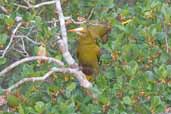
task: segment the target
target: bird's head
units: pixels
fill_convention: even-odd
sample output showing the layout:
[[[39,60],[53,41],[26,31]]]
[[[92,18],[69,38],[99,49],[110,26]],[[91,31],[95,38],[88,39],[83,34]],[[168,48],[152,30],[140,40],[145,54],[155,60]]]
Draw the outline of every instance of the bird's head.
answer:
[[[99,39],[104,43],[106,43],[108,39],[108,35],[111,30],[111,25],[107,23],[94,23],[96,24],[92,23],[87,23],[87,24],[81,27],[73,29],[68,30],[68,32],[73,32],[77,34],[82,38],[90,38],[95,40],[95,41]]]
[[[109,24],[105,23],[101,23],[97,24],[90,24],[89,26],[89,30],[91,34],[91,36],[95,39],[99,39],[104,43],[106,43],[108,39],[108,35],[111,30],[111,26]]]

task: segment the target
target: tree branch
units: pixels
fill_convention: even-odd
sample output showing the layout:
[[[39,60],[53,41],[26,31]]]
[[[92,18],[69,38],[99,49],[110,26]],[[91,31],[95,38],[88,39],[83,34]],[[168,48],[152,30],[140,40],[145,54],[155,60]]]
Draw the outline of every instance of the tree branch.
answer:
[[[16,27],[12,32],[12,34],[9,42],[6,48],[5,48],[1,57],[4,57],[11,45],[13,41],[15,34],[19,28],[22,24],[22,22],[19,22]]]
[[[24,38],[30,42],[36,45],[40,45],[42,43],[35,41],[27,36],[25,35],[16,35],[13,37],[18,38]]]
[[[14,89],[19,87],[21,85],[27,82],[32,82],[39,81],[43,81],[52,74],[54,73],[54,71],[51,71],[47,72],[44,76],[40,77],[37,77],[25,78],[19,81],[13,85],[8,88],[3,90],[4,91],[8,91],[9,92]]]
[[[76,69],[68,68],[57,68],[55,67],[53,68],[43,76],[41,77],[37,77],[25,78],[19,81],[13,85],[6,89],[3,89],[3,91],[7,91],[9,92],[16,88],[17,88],[21,85],[27,82],[28,82],[43,81],[52,75],[53,73],[58,72],[66,74],[66,73],[73,74],[76,79],[78,79],[81,85],[83,84],[83,86],[89,88],[90,85],[86,85],[86,84],[90,84],[85,80],[87,79],[81,78],[84,77],[84,76],[81,77],[80,75],[81,73],[77,70]],[[83,75],[85,74],[82,74],[82,76]]]
[[[6,13],[7,15],[8,11],[5,7],[0,5],[0,10],[1,10],[5,13]]]
[[[43,2],[39,4],[31,6],[31,8],[38,8],[45,5],[55,4],[55,1],[46,1],[48,2]]]
[[[62,11],[60,0],[56,0],[56,8],[59,15],[59,19],[61,31],[62,40],[58,35],[57,37],[60,50],[61,51],[64,58],[69,65],[75,65],[75,67],[73,68],[64,68],[64,63],[56,59],[50,57],[40,56],[34,56],[25,58],[15,62],[7,67],[1,71],[0,72],[0,77],[5,76],[4,74],[11,70],[17,66],[26,62],[37,60],[44,60],[56,63],[60,68],[54,68],[52,69],[42,77],[25,78],[21,80],[7,89],[4,90],[10,91],[15,88],[16,88],[22,84],[26,82],[33,81],[42,81],[46,79],[48,77],[53,73],[55,72],[68,73],[73,74],[75,78],[79,81],[80,85],[81,86],[85,88],[91,88],[92,86],[92,85],[86,78],[85,74],[79,69],[78,65],[72,57],[68,49],[67,33],[65,25],[65,18]],[[11,45],[17,31],[22,24],[23,23],[19,22],[16,27],[12,32],[12,33],[9,44],[7,46],[3,52],[2,57],[4,57],[7,51]],[[54,1],[52,2],[47,2],[39,4],[34,6],[34,8],[40,7],[40,6],[54,3]],[[37,44],[37,42],[32,41],[32,39],[25,37],[28,40],[33,43]],[[23,36],[22,38],[24,38]],[[23,47],[25,47],[24,45]]]
[[[67,37],[67,33],[65,25],[65,20],[62,10],[60,0],[56,0],[56,9],[58,13],[60,24],[61,32],[62,40],[58,40],[58,43],[63,56],[68,64],[71,65],[75,64],[75,61],[72,57],[68,50],[68,44]]]
[[[28,6],[23,5],[19,4],[15,4],[16,6],[26,9],[37,8],[47,5],[55,4],[55,1],[46,1],[48,2],[44,2],[34,5],[33,5],[28,2],[26,2]],[[28,5],[28,3],[29,3],[29,4]]]
[[[64,18],[68,18],[64,20],[69,20],[69,18],[72,22],[73,23],[77,25],[83,24],[88,22],[86,20],[82,21],[76,21],[71,17],[73,16],[68,16],[70,17],[66,17]]]
[[[71,73],[74,73],[76,78],[79,80],[81,86],[85,88],[91,88],[92,86],[92,84],[87,80],[85,75],[82,71],[78,70],[79,68],[77,64],[73,58],[72,57],[69,51],[68,50],[67,32],[66,30],[65,23],[65,18],[62,11],[60,0],[56,0],[56,10],[57,10],[60,23],[60,26],[62,39],[61,40],[59,36],[57,36],[57,39],[60,39],[56,42],[59,44],[59,48],[61,51],[63,56],[68,64],[72,66],[73,64],[77,70],[77,71]]]
[[[56,59],[50,57],[40,56],[31,56],[33,57],[28,57],[15,62],[4,69],[0,72],[0,77],[5,76],[4,74],[11,70],[17,66],[26,62],[37,60],[45,60],[50,62],[54,62],[55,63],[61,67],[65,66],[64,65],[64,63]]]
[[[75,69],[71,68],[57,68],[55,67],[51,69],[56,72],[66,73],[73,74],[75,78],[79,81],[80,85],[81,86],[85,88],[89,88],[92,87],[92,84],[87,80],[85,75],[83,74],[85,73],[81,73],[83,72],[76,68]]]
[[[62,11],[60,0],[56,0],[56,9],[58,13],[60,23],[61,33],[62,38],[64,41],[66,47],[68,50],[68,44],[67,37],[67,33],[65,25],[65,18]]]

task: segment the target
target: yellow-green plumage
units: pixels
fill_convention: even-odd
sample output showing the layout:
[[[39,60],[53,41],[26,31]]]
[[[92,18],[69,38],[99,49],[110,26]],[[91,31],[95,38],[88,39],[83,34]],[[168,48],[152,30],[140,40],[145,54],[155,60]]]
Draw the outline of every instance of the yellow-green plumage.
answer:
[[[93,41],[95,39],[93,39],[89,36],[87,37],[80,37],[80,38],[78,42],[77,51],[77,57],[79,61],[80,66],[81,66],[84,73],[88,75],[92,75],[90,74],[96,73],[97,75],[99,67],[98,62],[98,60],[100,56],[100,49],[97,44]]]
[[[77,57],[79,61],[79,64],[82,69],[83,72],[87,75],[98,74],[99,69],[99,65],[100,49],[98,45],[97,44],[97,39],[99,38],[106,43],[107,39],[106,35],[110,30],[109,26],[108,26],[104,24],[89,24],[91,25],[87,25],[80,28],[69,30],[71,32],[76,32],[79,36],[77,50]]]
[[[88,25],[88,28],[92,37],[96,40],[99,39],[103,42],[106,43],[108,39],[108,34],[111,30],[111,26],[110,25],[105,23],[100,23],[102,24],[92,24]]]

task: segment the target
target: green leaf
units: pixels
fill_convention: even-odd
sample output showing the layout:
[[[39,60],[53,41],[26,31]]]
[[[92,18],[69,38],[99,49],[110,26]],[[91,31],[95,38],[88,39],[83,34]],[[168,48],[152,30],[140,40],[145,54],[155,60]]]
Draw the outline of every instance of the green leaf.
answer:
[[[151,4],[152,9],[153,8],[156,7],[162,3],[158,1],[153,1]]]
[[[96,83],[98,86],[98,87],[102,89],[107,88],[108,84],[107,86],[107,81],[105,76],[99,76],[96,81]]]
[[[29,107],[23,107],[25,108],[25,112],[27,112],[27,114],[36,114],[37,113],[32,107],[28,106]]]
[[[19,100],[20,99],[13,95],[8,95],[7,97],[7,101],[9,106],[14,107],[18,106],[20,102]]]
[[[119,113],[122,114],[127,114],[129,113],[123,112]]]
[[[125,96],[124,98],[123,96],[123,103],[129,105],[133,104],[132,103],[131,98],[129,96]]]
[[[0,87],[0,95],[4,94],[4,90]]]
[[[160,60],[159,60],[162,64],[166,64],[166,62],[167,62],[169,58],[168,54],[164,53],[162,53],[161,57],[160,55]]]
[[[168,74],[166,69],[164,65],[161,65],[158,70],[158,74],[159,73],[161,78],[166,78],[167,74]]]
[[[45,106],[44,102],[40,101],[39,101],[37,102],[36,103],[34,107],[35,109],[38,113],[42,113],[44,111],[45,107]]]
[[[56,55],[55,58],[59,60],[62,60],[62,56],[60,55]]]
[[[132,61],[128,64],[130,65],[131,73],[130,71],[131,75],[135,75],[138,69],[138,65],[136,61]]]
[[[6,24],[11,26],[12,25],[14,24],[15,20],[12,18],[11,17],[7,17],[5,20],[5,22]]]
[[[109,99],[105,96],[103,95],[102,94],[99,98],[100,103],[105,104],[109,103]]]
[[[33,66],[34,65],[24,64],[22,68],[22,75],[27,76],[33,73],[34,73]]]
[[[7,61],[7,59],[2,57],[0,57],[0,65],[2,65],[6,63]]]
[[[122,25],[116,24],[115,27],[122,31],[126,33],[128,33],[128,31],[126,27]]]
[[[151,107],[155,108],[162,103],[160,97],[161,96],[153,96],[151,102]]]
[[[167,65],[166,68],[166,69],[168,73],[169,74],[171,74],[171,65]],[[169,76],[170,76],[171,75],[169,75]]]
[[[67,89],[69,91],[73,91],[76,87],[77,84],[75,82],[71,82],[73,83],[68,84]]]
[[[145,73],[148,77],[149,80],[154,80],[154,73],[151,71],[146,71]]]
[[[0,34],[0,45],[2,45],[6,44],[7,38],[8,40],[8,35],[6,34]]]
[[[21,104],[20,104],[18,108],[18,110],[19,114],[25,114],[24,110]]]

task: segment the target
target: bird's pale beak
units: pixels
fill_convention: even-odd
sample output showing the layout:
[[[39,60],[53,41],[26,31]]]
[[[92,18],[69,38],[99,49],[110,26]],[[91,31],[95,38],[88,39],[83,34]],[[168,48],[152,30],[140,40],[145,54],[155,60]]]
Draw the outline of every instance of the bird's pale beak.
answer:
[[[68,30],[68,32],[74,32],[78,34],[79,35],[83,35],[83,34],[85,31],[86,30],[82,27],[77,28]]]
[[[84,31],[84,28],[82,27],[77,28],[68,30],[68,32],[80,32]]]

